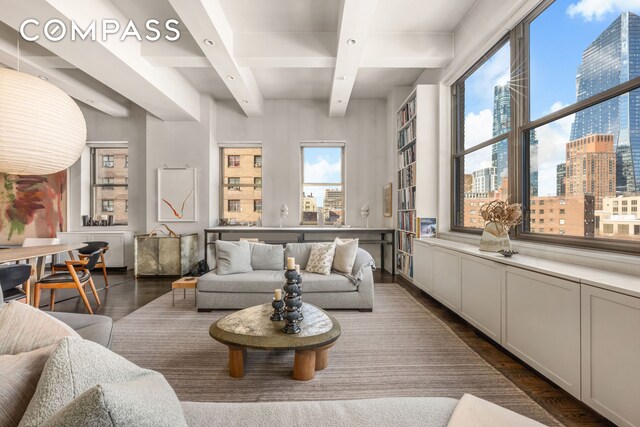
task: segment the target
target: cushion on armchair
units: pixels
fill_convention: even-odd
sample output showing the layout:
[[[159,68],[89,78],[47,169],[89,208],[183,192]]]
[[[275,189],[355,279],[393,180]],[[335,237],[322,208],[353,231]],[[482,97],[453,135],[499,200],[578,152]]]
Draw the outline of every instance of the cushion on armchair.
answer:
[[[160,373],[139,367],[98,344],[78,338],[67,337],[59,343],[46,363],[34,395],[20,423],[20,427],[51,426],[66,426],[70,427],[91,425],[96,426],[186,426],[179,400],[166,380]]]

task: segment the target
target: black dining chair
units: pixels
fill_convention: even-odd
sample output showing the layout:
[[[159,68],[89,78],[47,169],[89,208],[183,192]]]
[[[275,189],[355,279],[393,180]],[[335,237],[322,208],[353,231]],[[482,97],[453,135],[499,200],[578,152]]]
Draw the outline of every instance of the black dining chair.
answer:
[[[50,306],[52,312],[55,306],[55,289],[77,289],[89,313],[94,314],[84,289],[85,285],[88,283],[98,305],[101,304],[90,272],[96,265],[100,259],[103,250],[97,250],[87,256],[87,258],[79,260],[65,260],[66,272],[57,272],[43,278],[38,281],[35,286],[34,297],[34,305],[39,308],[41,290],[46,289],[51,289]]]
[[[16,300],[25,299],[28,305],[30,302],[30,278],[32,271],[32,267],[27,264],[14,264],[10,265],[0,265],[0,286],[2,290],[3,298],[5,302]]]
[[[102,251],[100,258],[94,267],[102,269],[106,289],[109,287],[106,264],[104,255],[109,248],[109,243],[101,241],[92,241],[90,242],[83,242],[86,246],[82,248],[78,249],[79,259],[86,259],[89,255],[98,250]],[[67,266],[63,263],[59,263],[52,265],[52,272],[67,271]],[[80,269],[78,266],[76,269]]]

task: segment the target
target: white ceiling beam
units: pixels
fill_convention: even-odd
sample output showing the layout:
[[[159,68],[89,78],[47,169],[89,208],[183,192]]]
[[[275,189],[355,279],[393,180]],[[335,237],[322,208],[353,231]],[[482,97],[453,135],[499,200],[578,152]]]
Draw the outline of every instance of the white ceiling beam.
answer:
[[[233,33],[219,0],[169,0],[174,9],[193,37],[199,44],[210,63],[222,79],[242,109],[248,117],[261,117],[263,113],[263,97],[250,69],[241,67],[234,58],[233,39]],[[213,45],[206,44],[205,40],[213,41]]]
[[[335,53],[337,38],[336,33],[319,32],[299,33],[256,32],[238,33],[234,35],[234,55],[240,65],[255,68],[333,68],[336,62]]]
[[[363,56],[379,0],[343,0],[338,32],[338,44],[336,62],[331,91],[329,117],[344,117],[361,61]],[[352,45],[351,41],[356,41]]]
[[[51,42],[42,36],[42,24],[38,43],[50,51],[114,90],[161,119],[169,121],[192,121],[200,119],[200,94],[177,70],[155,67],[143,58],[140,51],[141,43],[131,38],[121,43],[117,37],[104,41],[99,37],[95,41],[85,40]],[[91,21],[101,18],[111,18],[118,19],[124,27],[128,21],[116,7],[107,0],[87,0],[79,1],[57,0],[0,0],[0,20],[17,30],[26,18],[36,18],[43,24],[54,17],[68,23],[74,21],[83,28],[87,28]]]
[[[30,57],[18,57],[17,46],[16,44],[18,33],[5,26],[0,26],[0,62],[15,70],[19,67],[21,72],[45,79],[61,89],[70,96],[99,110],[114,117],[129,117],[130,111],[128,100],[113,92],[109,94],[110,90],[86,75],[80,76],[73,76],[61,70],[47,68],[33,62]]]

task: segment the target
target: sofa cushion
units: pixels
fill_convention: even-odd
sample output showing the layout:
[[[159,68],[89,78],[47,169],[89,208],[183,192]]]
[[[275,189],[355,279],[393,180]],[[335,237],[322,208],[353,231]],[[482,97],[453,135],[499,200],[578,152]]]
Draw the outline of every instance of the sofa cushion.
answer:
[[[280,245],[272,245],[257,243],[250,243],[251,257],[251,266],[253,270],[275,270],[280,271],[284,269],[284,248]]]
[[[113,329],[113,321],[110,317],[98,315],[91,315],[74,313],[56,312],[48,312],[49,315],[63,322],[77,332],[80,337],[97,343],[105,347],[109,348],[111,344]]]
[[[40,377],[46,362],[56,345],[51,345],[39,349],[14,355],[0,355],[0,426],[18,426],[35,392]]]
[[[287,243],[285,250],[285,254],[284,259],[291,257],[295,258],[295,262],[299,265],[302,270],[306,269],[310,254],[313,243]]]
[[[336,426],[366,426],[371,427],[394,426],[412,427],[416,426],[445,427],[457,403],[456,399],[441,397],[405,397],[401,398],[386,398],[359,400],[325,401],[227,403],[197,402],[182,402],[183,410],[190,427],[204,427],[231,426],[237,427],[252,426],[270,426],[283,424],[283,420],[289,420],[286,425],[315,426],[319,425]]]
[[[244,273],[252,270],[251,263],[251,252],[249,243],[245,241],[233,242],[218,240],[216,243],[216,268],[217,274],[222,275]]]
[[[40,310],[20,302],[10,302],[0,307],[0,354],[15,354],[27,352],[54,344],[65,336],[79,336],[72,328]]]
[[[331,270],[335,253],[336,245],[334,241],[330,243],[314,243],[313,245],[305,271],[313,273],[328,275],[331,273]]]
[[[199,278],[197,287],[199,292],[244,293],[259,293],[272,294],[275,288],[283,288],[284,280],[284,271],[261,271],[255,270],[244,274],[221,276],[212,272],[204,275]],[[303,280],[302,286],[303,290],[303,301],[304,299],[304,293],[325,292],[352,292],[357,291],[357,287],[346,277],[336,274],[324,275],[302,272]],[[265,298],[265,302],[269,301]]]
[[[336,245],[335,253],[333,261],[332,269],[339,272],[349,274],[352,272],[358,249],[359,239],[352,239],[344,240],[336,238],[334,242]]]
[[[20,423],[20,427],[41,426],[70,426],[93,425],[123,426],[130,425],[165,426],[187,426],[177,397],[171,387],[160,373],[141,368],[96,343],[73,337],[68,337],[61,340],[46,363],[34,395]],[[111,424],[99,422],[108,420],[103,415],[107,413]]]

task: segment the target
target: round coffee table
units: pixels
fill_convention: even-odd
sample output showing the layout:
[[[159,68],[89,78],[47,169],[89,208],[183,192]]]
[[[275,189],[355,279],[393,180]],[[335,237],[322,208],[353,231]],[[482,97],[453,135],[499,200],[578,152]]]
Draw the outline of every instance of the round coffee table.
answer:
[[[328,351],[339,337],[341,333],[340,325],[337,320],[319,308],[310,304],[304,303],[302,309],[304,319],[299,325],[302,331],[297,334],[286,334],[281,331],[286,321],[271,321],[269,317],[273,310],[270,303],[251,307],[230,314],[220,319],[211,325],[209,332],[212,338],[228,346],[229,350],[229,372],[231,377],[240,378],[244,377],[244,368],[247,348],[263,350],[295,350],[293,373],[293,380],[307,381],[313,379],[317,370],[322,370],[328,366]]]

